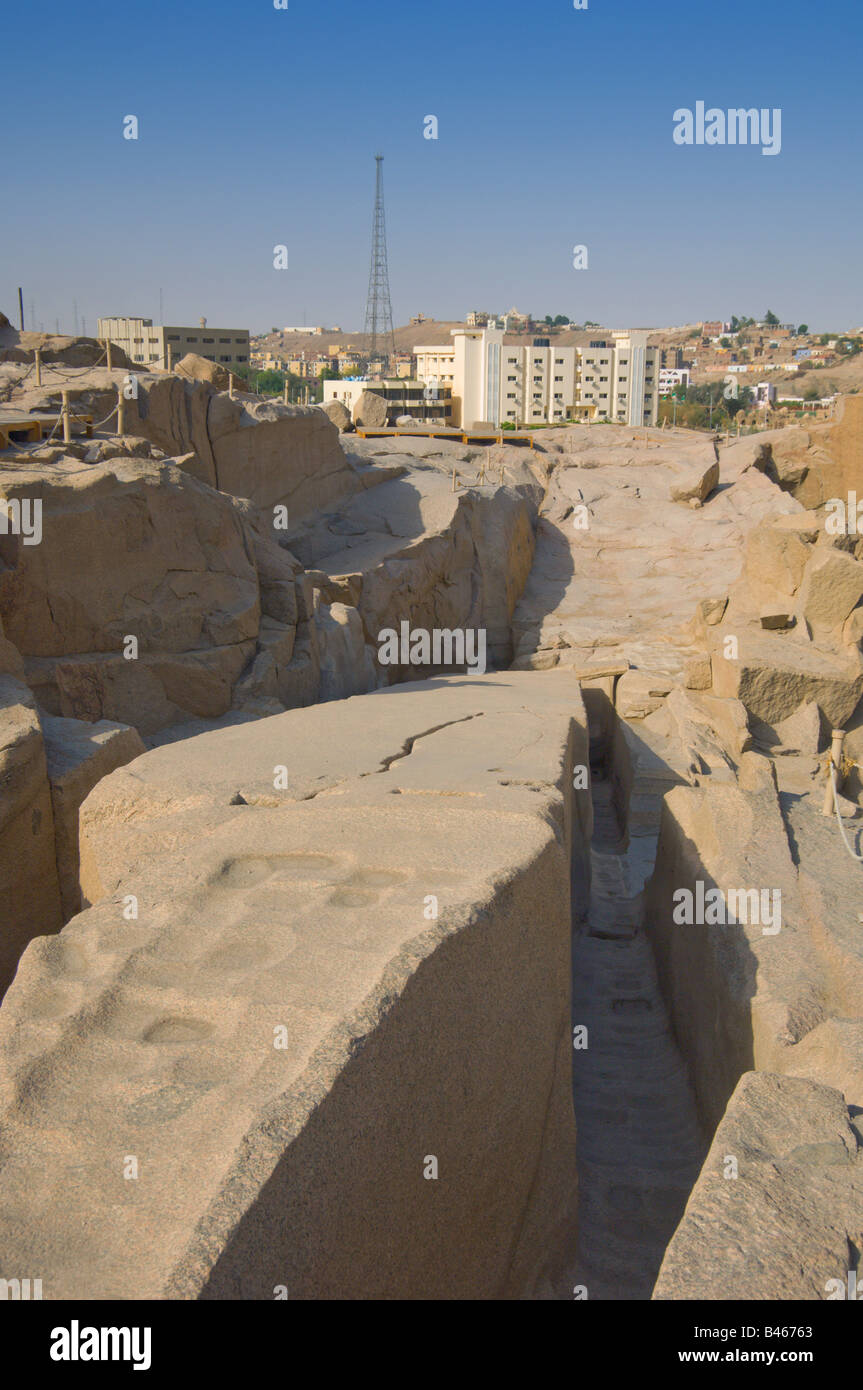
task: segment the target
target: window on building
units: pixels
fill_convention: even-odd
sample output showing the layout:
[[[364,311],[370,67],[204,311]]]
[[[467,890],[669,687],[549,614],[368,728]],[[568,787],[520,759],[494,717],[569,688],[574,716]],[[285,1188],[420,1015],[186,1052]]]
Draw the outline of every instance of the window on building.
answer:
[[[563,376],[555,376],[554,378],[555,382],[562,382],[563,380]]]
[[[167,341],[172,342],[180,342],[180,334],[171,334],[167,336]]]
[[[220,338],[219,341],[220,344],[230,344],[230,337]]]

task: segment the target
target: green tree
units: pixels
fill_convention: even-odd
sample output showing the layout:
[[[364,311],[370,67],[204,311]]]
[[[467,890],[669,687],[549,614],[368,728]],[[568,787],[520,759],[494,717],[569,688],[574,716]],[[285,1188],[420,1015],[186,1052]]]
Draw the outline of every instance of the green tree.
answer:
[[[809,329],[807,324],[801,324],[797,329],[797,335],[801,336],[808,334]]]
[[[261,394],[270,395],[282,394],[286,380],[284,374],[274,370],[268,370],[259,374],[257,382],[257,389]]]
[[[772,311],[768,310],[764,319],[764,323],[768,326],[778,326],[780,321],[778,317]]]

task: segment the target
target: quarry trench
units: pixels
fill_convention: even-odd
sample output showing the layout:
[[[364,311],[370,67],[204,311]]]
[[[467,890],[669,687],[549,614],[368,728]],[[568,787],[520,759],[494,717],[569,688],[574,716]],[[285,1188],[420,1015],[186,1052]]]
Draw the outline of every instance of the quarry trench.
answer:
[[[708,1145],[699,1125],[688,1068],[672,1032],[659,984],[652,948],[645,929],[644,890],[655,863],[657,834],[634,837],[627,832],[628,806],[621,808],[614,749],[621,745],[613,733],[622,722],[613,708],[592,707],[590,722],[591,793],[594,819],[588,883],[573,881],[572,1006],[573,1037],[572,1080],[578,1175],[578,1235],[570,1271],[573,1297],[607,1300],[649,1300],[664,1254],[701,1169]]]

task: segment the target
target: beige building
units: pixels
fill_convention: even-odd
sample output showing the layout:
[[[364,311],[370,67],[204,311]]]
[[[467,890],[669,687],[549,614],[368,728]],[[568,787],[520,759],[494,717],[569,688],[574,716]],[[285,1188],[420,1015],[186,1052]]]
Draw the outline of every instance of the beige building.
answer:
[[[150,367],[167,369],[188,353],[194,352],[210,361],[223,364],[234,363],[241,364],[250,362],[249,330],[213,328],[208,327],[206,318],[201,318],[198,328],[175,326],[154,326],[151,319],[128,317],[105,317],[98,319],[97,333],[100,339],[108,339],[126,352],[132,361]]]
[[[657,349],[647,347],[647,330],[620,331],[578,347],[557,347],[552,338],[535,337],[530,344],[505,344],[503,330],[490,328],[452,330],[453,344],[416,347],[417,377],[431,386],[450,388],[453,399],[453,423],[468,426],[478,423],[526,425],[562,423],[568,419],[604,419],[634,425],[655,425],[659,401]]]
[[[611,337],[597,338],[578,350],[574,416],[581,420],[604,419],[633,426],[657,424],[659,396],[659,349],[647,346],[648,330],[613,331]]]

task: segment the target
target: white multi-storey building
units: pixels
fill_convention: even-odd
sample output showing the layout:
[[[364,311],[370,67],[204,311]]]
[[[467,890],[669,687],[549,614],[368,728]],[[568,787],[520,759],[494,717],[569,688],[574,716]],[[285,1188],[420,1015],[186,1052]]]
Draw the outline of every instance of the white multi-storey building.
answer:
[[[647,346],[647,330],[622,331],[579,347],[558,347],[551,338],[535,338],[530,345],[505,343],[501,328],[453,329],[453,344],[416,347],[417,377],[424,382],[452,388],[454,423],[471,426],[477,423],[525,425],[562,423],[568,419],[605,420],[633,425],[655,425],[659,400],[658,350]]]

